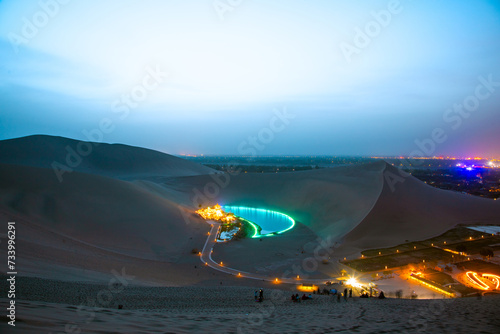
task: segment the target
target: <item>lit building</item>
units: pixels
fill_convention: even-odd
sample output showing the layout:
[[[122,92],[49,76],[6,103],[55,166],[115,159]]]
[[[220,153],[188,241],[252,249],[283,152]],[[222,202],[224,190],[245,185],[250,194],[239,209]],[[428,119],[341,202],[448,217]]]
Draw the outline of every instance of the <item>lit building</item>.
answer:
[[[207,220],[222,221],[220,222],[229,223],[235,221],[235,216],[231,213],[228,214],[224,212],[219,204],[218,204],[213,207],[214,208],[209,207],[205,209],[201,209],[195,212],[197,213],[203,218]]]

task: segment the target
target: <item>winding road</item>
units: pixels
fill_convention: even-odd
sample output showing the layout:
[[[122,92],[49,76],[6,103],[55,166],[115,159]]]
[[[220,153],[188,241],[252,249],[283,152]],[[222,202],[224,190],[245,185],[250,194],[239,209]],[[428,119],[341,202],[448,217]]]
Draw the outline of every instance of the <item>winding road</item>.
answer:
[[[263,281],[267,281],[279,284],[283,283],[292,284],[325,284],[329,279],[308,279],[286,278],[271,277],[259,274],[246,272],[228,267],[223,264],[215,262],[212,258],[212,254],[213,248],[216,243],[216,237],[221,224],[214,221],[208,221],[206,222],[212,226],[202,252],[200,256],[201,261],[207,266],[219,271],[238,277]]]

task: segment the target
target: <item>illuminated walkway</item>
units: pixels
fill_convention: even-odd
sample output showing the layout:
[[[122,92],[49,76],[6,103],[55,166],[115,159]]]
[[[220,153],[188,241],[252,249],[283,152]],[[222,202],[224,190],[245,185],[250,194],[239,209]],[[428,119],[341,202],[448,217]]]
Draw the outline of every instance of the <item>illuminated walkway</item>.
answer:
[[[208,221],[206,222],[212,226],[200,257],[201,261],[207,266],[219,271],[239,277],[244,278],[271,282],[279,284],[279,283],[298,284],[312,284],[317,283],[322,284],[329,280],[327,279],[307,279],[285,278],[278,278],[254,273],[250,273],[228,267],[221,263],[215,262],[212,258],[212,254],[213,248],[216,243],[216,237],[221,224],[213,221]]]

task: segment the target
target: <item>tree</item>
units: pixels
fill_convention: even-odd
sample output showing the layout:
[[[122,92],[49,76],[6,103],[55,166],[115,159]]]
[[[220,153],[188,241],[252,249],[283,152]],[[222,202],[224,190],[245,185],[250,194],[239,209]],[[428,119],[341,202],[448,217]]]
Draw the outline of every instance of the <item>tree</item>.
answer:
[[[492,249],[490,248],[482,248],[479,253],[484,257],[488,259],[494,256],[494,253]]]

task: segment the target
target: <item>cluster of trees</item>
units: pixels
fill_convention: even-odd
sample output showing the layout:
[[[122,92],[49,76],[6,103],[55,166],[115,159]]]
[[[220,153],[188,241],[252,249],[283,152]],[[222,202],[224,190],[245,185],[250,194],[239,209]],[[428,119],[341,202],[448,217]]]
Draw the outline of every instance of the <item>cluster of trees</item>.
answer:
[[[494,253],[492,249],[490,248],[482,248],[479,253],[482,256],[488,259],[489,259],[494,256]]]
[[[237,232],[233,238],[233,240],[238,240],[243,239],[249,236],[251,232],[250,231],[252,228],[246,223],[238,221],[238,223],[236,223],[236,226],[240,227],[239,231]]]
[[[489,259],[494,256],[494,250],[488,247],[483,247],[485,248],[480,249],[479,254],[484,257],[484,258]],[[456,251],[460,252],[461,253],[465,253],[467,252],[467,248],[464,244],[460,244],[455,247]]]

